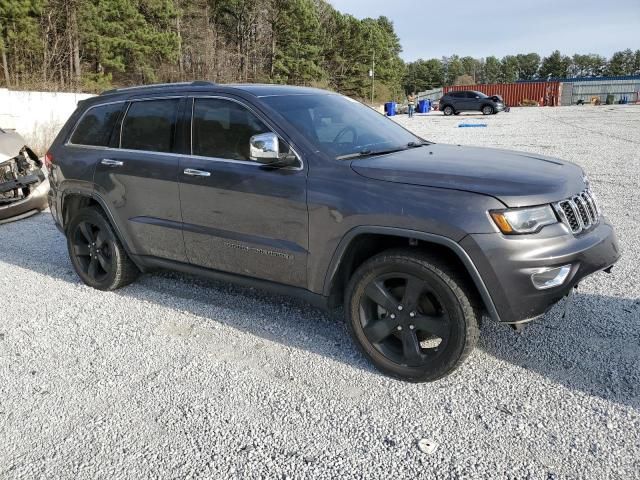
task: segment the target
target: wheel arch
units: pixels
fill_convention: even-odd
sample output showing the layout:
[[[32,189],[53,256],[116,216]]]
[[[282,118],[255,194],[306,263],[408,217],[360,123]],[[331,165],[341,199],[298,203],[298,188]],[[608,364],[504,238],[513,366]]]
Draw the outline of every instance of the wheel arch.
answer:
[[[417,248],[422,251],[437,252],[459,266],[462,273],[466,275],[470,281],[489,316],[496,321],[500,321],[499,315],[488,290],[474,263],[464,249],[455,241],[447,237],[440,235],[399,228],[374,226],[364,226],[354,228],[345,235],[339,244],[333,256],[326,275],[322,294],[329,297],[332,304],[341,302],[341,293],[344,289],[351,275],[364,261],[381,252],[395,247]]]
[[[62,197],[61,212],[62,227],[65,232],[70,220],[75,213],[81,209],[87,207],[94,206],[102,210],[130,258],[142,269],[136,260],[127,238],[122,234],[122,230],[118,225],[104,200],[99,194],[94,191],[89,191],[78,189],[74,189],[65,192]]]
[[[496,109],[494,105],[490,103],[486,102],[482,104],[481,107],[480,111],[482,112],[483,111],[485,107],[490,107],[492,110],[492,114],[495,113],[496,113]]]
[[[444,112],[444,110],[448,107],[450,107],[454,113],[456,110],[454,106],[450,103],[447,103],[443,105],[443,106],[440,110]]]

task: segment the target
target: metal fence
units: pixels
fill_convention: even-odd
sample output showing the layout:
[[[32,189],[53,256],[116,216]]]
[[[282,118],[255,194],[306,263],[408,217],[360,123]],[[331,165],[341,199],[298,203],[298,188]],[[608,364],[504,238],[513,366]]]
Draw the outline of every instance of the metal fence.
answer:
[[[585,103],[590,103],[594,97],[598,98],[601,103],[606,103],[607,97],[611,94],[613,103],[618,103],[622,102],[631,103],[639,102],[640,84],[640,78],[636,79],[622,80],[595,80],[568,82],[563,82],[562,89],[561,105],[574,105],[581,101]]]
[[[439,88],[430,90],[426,91],[416,93],[417,100],[430,100],[433,102],[437,102],[442,97],[443,93],[443,88]]]

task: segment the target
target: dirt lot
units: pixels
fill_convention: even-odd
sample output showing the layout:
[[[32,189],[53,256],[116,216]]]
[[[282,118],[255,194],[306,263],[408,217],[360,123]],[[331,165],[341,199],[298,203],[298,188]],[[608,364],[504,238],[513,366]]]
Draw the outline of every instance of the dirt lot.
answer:
[[[430,140],[441,142],[495,146],[553,155],[577,162],[588,171],[603,208],[616,226],[625,255],[611,275],[599,274],[582,283],[579,294],[564,320],[560,305],[519,336],[506,327],[485,322],[479,347],[456,373],[434,384],[412,385],[389,379],[375,372],[353,347],[338,314],[328,315],[300,303],[254,291],[175,274],[145,275],[135,284],[114,293],[102,293],[81,285],[68,260],[65,244],[48,213],[0,227],[0,459],[0,478],[164,478],[168,477],[371,478],[640,478],[640,124],[640,106],[517,109],[491,117],[444,117],[436,114],[396,119]],[[422,453],[415,445],[422,437],[437,443],[433,454]],[[459,122],[487,122],[487,128],[458,128]]]

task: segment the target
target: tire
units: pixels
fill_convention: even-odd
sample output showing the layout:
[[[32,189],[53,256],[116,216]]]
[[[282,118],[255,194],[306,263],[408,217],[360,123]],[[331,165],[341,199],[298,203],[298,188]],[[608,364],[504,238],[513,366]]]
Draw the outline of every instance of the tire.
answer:
[[[88,207],[79,211],[71,220],[66,231],[68,252],[75,271],[84,283],[99,290],[115,290],[131,283],[139,276],[140,272],[136,265],[130,259],[116,235],[110,223],[102,211],[95,207]]]
[[[490,115],[494,113],[494,108],[490,105],[484,105],[481,110],[484,116],[485,115]]]
[[[434,256],[425,253],[406,250],[389,250],[373,257],[360,266],[352,276],[345,293],[345,315],[349,332],[359,349],[381,371],[393,377],[412,382],[434,381],[447,375],[463,363],[478,341],[481,310],[473,290],[461,274]]]
[[[445,116],[449,116],[455,113],[454,108],[449,105],[448,105],[443,108],[443,112]]]

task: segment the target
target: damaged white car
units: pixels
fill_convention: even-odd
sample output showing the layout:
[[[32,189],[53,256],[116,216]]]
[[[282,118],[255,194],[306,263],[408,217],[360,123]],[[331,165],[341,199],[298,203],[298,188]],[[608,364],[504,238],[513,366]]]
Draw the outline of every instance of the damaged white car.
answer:
[[[48,206],[47,196],[49,188],[48,180],[43,169],[43,164],[32,150],[25,145],[25,140],[15,131],[0,129],[0,224],[24,218],[39,212]]]

